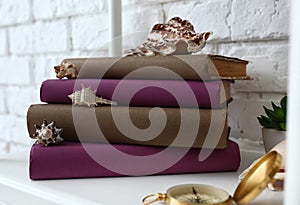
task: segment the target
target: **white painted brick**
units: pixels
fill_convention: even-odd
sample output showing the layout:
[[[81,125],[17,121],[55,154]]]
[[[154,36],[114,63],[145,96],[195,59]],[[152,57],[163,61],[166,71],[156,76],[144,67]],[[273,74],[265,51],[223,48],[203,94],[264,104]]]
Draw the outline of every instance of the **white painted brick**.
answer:
[[[212,41],[208,41],[203,49],[196,53],[195,54],[218,54],[217,48],[218,50],[218,45],[216,43]]]
[[[4,93],[4,89],[2,88],[0,88],[0,114],[4,114],[7,113],[5,101],[5,97],[6,97]]]
[[[10,46],[10,52],[14,54],[35,53],[54,52],[58,52],[67,51],[68,49],[67,23],[67,20],[57,20],[59,21],[45,22],[38,22],[34,24],[15,27],[9,29],[10,39],[9,38]]]
[[[261,136],[261,126],[256,118],[265,112],[263,110],[263,105],[267,106],[271,105],[269,100],[262,100],[240,99],[234,99],[229,105],[228,111],[229,115],[229,121],[228,123],[231,128],[231,136],[232,136],[236,138],[241,138],[248,139],[254,141],[261,141],[262,137]]]
[[[12,128],[13,132],[11,134],[11,142],[19,144],[28,146],[31,144],[32,140],[29,135],[27,129],[27,125],[26,118],[22,117],[23,118],[17,117],[19,118],[15,118],[13,123],[12,124]]]
[[[104,0],[54,0],[56,1],[50,0],[33,0],[33,14],[35,19],[43,19],[59,17],[65,16],[69,16],[85,14],[99,13],[103,10],[105,2]]]
[[[26,85],[30,83],[30,59],[25,57],[2,57],[4,58],[0,58],[0,71],[1,75],[0,76],[0,84],[9,85],[13,84],[18,85]]]
[[[65,57],[66,59],[66,55],[62,54],[58,55],[45,55],[36,56],[34,59],[34,64],[33,68],[34,72],[34,84],[38,87],[40,87],[41,84],[44,80],[49,79],[56,79],[54,68],[54,66],[58,65]]]
[[[30,144],[26,144],[26,145],[13,142],[10,142],[9,145],[9,152],[10,154],[23,152],[24,154],[24,152],[29,153],[30,148],[31,146]]]
[[[285,93],[262,93],[261,98],[262,99],[266,99],[274,101],[275,104],[279,104],[280,100],[287,94]]]
[[[130,9],[124,11],[122,15],[122,20],[123,24],[122,28],[123,36],[123,43],[124,49],[134,48],[141,45],[141,44],[145,42],[146,39],[149,32],[155,24],[159,23],[163,23],[163,10],[161,6],[157,7],[153,6],[149,6],[139,7],[137,6]]]
[[[9,29],[9,51],[14,54],[14,53],[18,54],[33,53],[34,51],[35,38],[34,37],[34,25],[25,25],[23,26],[13,27]]]
[[[7,154],[9,151],[9,143],[5,141],[1,141],[0,139],[0,154]]]
[[[132,28],[128,28],[126,32],[133,32],[131,33],[127,33],[123,35],[122,34],[122,39],[123,49],[125,50],[135,48],[143,44],[147,38],[148,34],[149,34],[149,30],[139,31],[137,32],[131,31],[129,31],[133,29]]]
[[[232,39],[235,40],[245,39],[260,38],[274,38],[284,36],[288,36],[289,28],[288,30],[289,20],[288,16],[289,0],[263,0],[265,1],[255,0],[250,1],[246,0],[233,0],[232,13],[231,17],[229,20],[232,30]]]
[[[76,49],[90,50],[97,49],[103,49],[108,46],[108,17],[107,12],[106,14],[87,16],[76,17],[72,19],[72,36],[73,48]]]
[[[57,21],[44,23],[40,22],[36,24],[34,36],[35,40],[35,52],[39,53],[42,52],[57,52],[66,51],[68,48],[67,24],[67,20],[61,20]]]
[[[0,56],[3,55],[5,55],[7,52],[7,39],[6,30],[2,29],[0,29]]]
[[[230,4],[226,1],[220,0],[215,0],[213,1],[188,1],[176,2],[167,4],[164,7],[166,14],[167,20],[175,16],[179,16],[184,19],[187,19],[194,25],[195,31],[200,33],[206,31],[212,31],[214,34],[211,39],[225,39],[230,38],[230,31],[226,21],[227,21],[227,15],[229,15],[230,8]]]
[[[289,36],[289,13],[290,1],[288,0],[275,0],[274,2],[275,4],[274,8],[275,6],[274,12],[272,16],[272,20],[268,36],[271,37],[285,36]]]
[[[136,5],[148,5],[159,4],[171,2],[175,2],[177,1],[178,3],[178,0],[146,0],[148,1],[142,0],[122,0],[122,4],[123,6]]]
[[[74,50],[72,53],[71,57],[77,57],[79,56],[84,58],[95,57],[107,57],[108,55],[108,50],[106,49],[107,50],[102,50],[90,51]]]
[[[269,92],[286,92],[287,86],[287,77],[288,55],[288,42],[284,41],[280,43],[262,43],[228,44],[219,44],[219,54],[242,58],[243,59],[251,61],[251,62],[247,67],[247,73],[254,79],[249,81],[237,81],[232,87],[238,91],[242,91]]]
[[[1,1],[0,4],[0,25],[7,25],[25,22],[30,20],[30,11],[29,0],[10,0],[8,1]]]
[[[14,116],[10,115],[0,115],[0,131],[1,129],[0,141],[6,141],[6,142],[10,141],[11,137],[11,130],[13,126],[12,127],[14,120]]]
[[[6,98],[8,110],[9,114],[16,116],[18,116],[25,117],[28,109],[31,104],[38,103],[40,102],[39,97],[39,89],[30,86],[26,87],[13,86],[9,86],[6,90]]]

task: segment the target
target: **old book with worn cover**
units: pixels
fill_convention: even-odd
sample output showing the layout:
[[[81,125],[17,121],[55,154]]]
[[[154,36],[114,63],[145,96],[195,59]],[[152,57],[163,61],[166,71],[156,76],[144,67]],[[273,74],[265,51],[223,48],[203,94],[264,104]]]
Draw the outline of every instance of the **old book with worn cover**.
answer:
[[[40,97],[42,102],[53,103],[71,104],[72,102],[68,96],[75,91],[82,89],[82,86],[89,87],[93,90],[96,90],[96,95],[103,98],[117,102],[120,105],[154,107],[179,107],[202,108],[220,108],[226,105],[231,100],[230,91],[230,81],[209,81],[205,82],[201,81],[160,80],[141,80],[99,79],[77,79],[57,80],[47,80],[42,83],[40,91]]]
[[[104,78],[113,79],[121,79],[125,78],[130,79],[174,79],[197,80],[228,79],[250,79],[246,72],[247,61],[236,58],[217,55],[173,55],[171,56],[151,56],[135,57],[131,56],[127,57],[113,57],[91,58],[73,58],[63,59],[74,65],[78,73],[78,78],[91,78],[100,79]]]
[[[27,124],[30,137],[35,133],[34,123],[40,125],[44,119],[56,122],[56,126],[63,129],[62,137],[68,141],[97,142],[105,143],[106,142],[124,144],[137,144],[142,145],[165,146],[208,148],[225,148],[227,145],[228,134],[227,115],[227,107],[220,109],[163,108],[115,106],[88,107],[67,105],[68,104],[39,104],[30,106],[27,115]]]
[[[234,142],[229,140],[228,145],[226,149],[188,149],[172,147],[172,148],[159,147],[135,145],[105,144],[99,144],[71,142],[65,142],[59,145],[49,145],[47,148],[40,144],[34,144],[31,149],[30,156],[29,172],[30,178],[34,180],[49,179],[83,178],[92,177],[132,176],[150,175],[159,174],[173,174],[190,173],[235,171],[239,168],[240,162],[240,154],[238,145]],[[199,160],[199,156],[203,156],[201,153],[208,156],[202,160]]]

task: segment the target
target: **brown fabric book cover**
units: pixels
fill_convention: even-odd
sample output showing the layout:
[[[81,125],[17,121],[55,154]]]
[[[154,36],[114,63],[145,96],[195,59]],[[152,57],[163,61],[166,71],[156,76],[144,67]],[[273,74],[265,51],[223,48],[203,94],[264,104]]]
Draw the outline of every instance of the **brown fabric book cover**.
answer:
[[[48,122],[55,121],[56,126],[63,129],[62,137],[67,141],[96,142],[103,143],[107,142],[114,143],[161,146],[193,147],[202,148],[225,148],[227,145],[228,132],[227,119],[227,107],[220,109],[212,109],[166,108],[136,107],[109,106],[93,107],[87,107],[58,104],[37,104],[30,107],[27,114],[27,124],[30,137],[32,137],[35,131],[34,124],[40,125],[45,118]]]
[[[197,80],[229,79],[235,80],[236,79],[250,79],[246,72],[247,61],[235,58],[217,55],[176,55],[172,56],[151,56],[135,57],[131,56],[127,57],[113,57],[91,58],[69,58],[63,60],[74,64],[78,74],[78,78],[101,78],[121,79],[125,78],[132,79],[174,79]]]

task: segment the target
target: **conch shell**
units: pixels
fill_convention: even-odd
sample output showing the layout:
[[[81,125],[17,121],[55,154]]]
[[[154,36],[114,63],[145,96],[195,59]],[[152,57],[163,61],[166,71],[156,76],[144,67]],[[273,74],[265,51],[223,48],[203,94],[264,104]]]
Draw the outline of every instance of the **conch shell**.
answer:
[[[78,73],[77,73],[75,65],[67,61],[63,61],[60,65],[56,66],[54,66],[54,68],[56,73],[56,77],[60,79],[65,78],[63,77],[67,77],[69,79],[73,79],[77,78]]]
[[[92,91],[91,88],[92,87],[85,87],[83,83],[82,85],[82,89],[73,93],[67,96],[72,100],[72,104],[75,105],[79,105],[91,107],[92,106],[98,106],[98,104],[117,105],[117,102],[112,101],[105,99],[101,97],[98,97],[95,95],[96,91]]]
[[[148,35],[147,40],[140,46],[134,49],[124,50],[125,56],[147,56],[162,55],[164,56],[174,54],[184,54],[197,52],[201,50],[206,44],[207,39],[213,34],[210,32],[196,33],[192,24],[187,20],[183,20],[179,17],[173,17],[165,24],[155,24],[152,29]]]
[[[40,144],[44,144],[44,146],[48,146],[49,143],[58,144],[64,141],[64,139],[60,136],[63,130],[62,128],[58,128],[55,126],[55,122],[53,120],[52,122],[48,124],[48,123],[45,119],[41,125],[41,126],[35,124],[36,132],[32,135],[37,139],[37,143]]]

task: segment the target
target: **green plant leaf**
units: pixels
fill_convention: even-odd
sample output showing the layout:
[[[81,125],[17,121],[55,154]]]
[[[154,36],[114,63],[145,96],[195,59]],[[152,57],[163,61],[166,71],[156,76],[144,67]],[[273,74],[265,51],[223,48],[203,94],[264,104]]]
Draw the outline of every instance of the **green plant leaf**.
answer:
[[[276,108],[275,107],[274,112],[277,118],[278,122],[285,122],[286,120],[285,112],[284,109],[277,107],[279,108]]]
[[[281,107],[285,109],[287,108],[287,96],[285,96],[281,99],[280,103]]]
[[[271,103],[272,105],[273,110],[274,110],[279,108],[280,110],[280,107],[278,106],[272,101]]]
[[[270,121],[269,126],[269,128],[278,129],[280,129],[280,123],[275,121]]]
[[[282,130],[286,131],[286,123],[279,123],[280,127],[280,130]]]
[[[269,109],[264,106],[263,107],[267,115],[271,120],[272,121],[278,122],[279,120],[276,114],[273,110]]]
[[[268,127],[270,122],[270,119],[262,115],[259,117],[257,117],[258,120],[261,126],[266,127]]]

